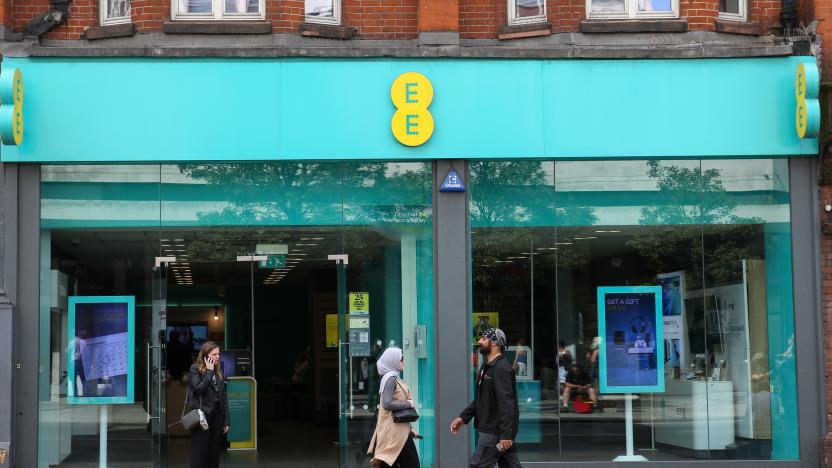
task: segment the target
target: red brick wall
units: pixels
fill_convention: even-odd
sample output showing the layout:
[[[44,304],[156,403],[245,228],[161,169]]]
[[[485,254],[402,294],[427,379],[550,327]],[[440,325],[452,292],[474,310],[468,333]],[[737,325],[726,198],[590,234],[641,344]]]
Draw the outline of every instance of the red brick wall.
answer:
[[[359,38],[372,39],[412,39],[418,37],[418,0],[342,0],[342,24],[357,27]],[[47,38],[56,40],[81,39],[85,28],[99,25],[99,0],[72,0],[69,21],[47,34]],[[264,0],[267,21],[271,21],[274,33],[298,33],[304,17],[304,0]],[[171,0],[132,0],[133,21],[139,33],[161,33],[163,22],[170,20]],[[49,0],[13,0],[11,8],[11,20],[2,24],[8,24],[13,31],[22,31],[23,27],[36,16],[50,8]],[[2,17],[2,0],[0,0],[0,20]]]
[[[461,38],[472,39],[481,39],[496,38],[500,28],[506,26],[507,21],[506,0],[459,0],[459,21],[460,27],[459,32]]]
[[[369,39],[412,39],[418,37],[418,0],[342,0],[342,23],[347,26],[357,27],[359,37]]]
[[[826,417],[828,426],[832,428],[832,339],[828,338],[832,336],[832,234],[821,234],[821,260],[821,273],[822,289],[821,310],[823,321],[823,334],[826,338],[824,342],[825,368],[825,381],[827,396],[827,402]],[[821,467],[832,467],[832,436],[828,433],[821,445]],[[832,202],[832,186],[821,186],[818,213],[824,213],[824,205]],[[828,158],[824,163],[829,164]]]
[[[343,24],[357,28],[358,38],[373,39],[414,39],[420,31],[453,31],[457,26],[462,38],[479,39],[496,38],[500,29],[507,25],[506,0],[343,0],[342,10]],[[275,33],[298,33],[304,12],[304,0],[264,0],[267,20],[271,22]],[[79,39],[86,27],[98,25],[98,0],[73,0],[69,22],[47,35],[52,39]],[[162,23],[170,18],[170,0],[133,0],[133,19],[139,33],[155,33],[162,31]],[[554,32],[578,31],[580,20],[585,16],[585,0],[547,0],[548,19]],[[0,0],[0,22],[11,26],[13,31],[21,31],[24,25],[38,14],[49,9],[49,0]],[[691,30],[713,30],[718,7],[718,0],[681,0],[680,16],[687,19]],[[769,27],[779,24],[780,0],[749,0],[749,21],[762,23],[766,34]],[[805,23],[817,16],[821,21],[820,33],[832,38],[832,27],[828,19],[832,14],[832,0],[799,0],[799,10],[809,15]],[[825,60],[827,73],[832,60]],[[3,20],[4,15],[11,17]]]
[[[680,3],[680,17],[687,18],[689,30],[715,30],[714,20],[718,14],[718,0],[682,0]]]
[[[272,22],[272,28],[275,33],[298,33],[305,14],[304,0],[266,0],[267,16]]]

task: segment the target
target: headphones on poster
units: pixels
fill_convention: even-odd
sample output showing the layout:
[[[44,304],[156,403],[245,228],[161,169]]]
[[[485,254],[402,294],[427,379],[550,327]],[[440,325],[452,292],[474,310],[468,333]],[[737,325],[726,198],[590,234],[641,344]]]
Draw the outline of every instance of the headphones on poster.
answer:
[[[639,316],[633,319],[630,324],[631,329],[633,333],[644,334],[649,328],[649,324],[643,317]]]

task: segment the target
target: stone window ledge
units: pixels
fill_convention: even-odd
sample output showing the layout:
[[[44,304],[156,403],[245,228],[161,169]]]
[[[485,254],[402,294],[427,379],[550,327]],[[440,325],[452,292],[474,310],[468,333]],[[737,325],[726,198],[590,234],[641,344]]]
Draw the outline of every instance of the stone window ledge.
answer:
[[[314,23],[302,22],[300,28],[300,33],[302,36],[327,38],[336,39],[352,39],[356,33],[356,28],[338,25],[331,25]]]
[[[551,35],[552,31],[552,27],[550,23],[546,22],[523,25],[508,26],[501,28],[498,34],[498,39],[505,40]]]
[[[585,33],[663,33],[688,32],[688,23],[686,19],[652,19],[650,20],[583,20],[580,24],[580,32]]]
[[[763,28],[761,23],[757,22],[745,22],[735,21],[717,18],[715,21],[715,32],[758,36],[763,35]]]
[[[95,40],[102,39],[134,36],[136,32],[135,23],[125,23],[123,24],[100,26],[92,26],[87,28],[84,33],[84,37],[88,40]]]
[[[163,32],[166,34],[272,34],[272,26],[270,22],[260,21],[171,21],[163,23]]]

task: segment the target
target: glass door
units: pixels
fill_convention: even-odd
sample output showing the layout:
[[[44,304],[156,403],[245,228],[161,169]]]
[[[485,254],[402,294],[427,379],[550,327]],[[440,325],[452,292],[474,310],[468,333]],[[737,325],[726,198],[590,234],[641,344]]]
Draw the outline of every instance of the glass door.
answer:
[[[152,273],[151,318],[151,331],[145,344],[146,358],[146,386],[148,421],[152,439],[152,448],[155,466],[166,468],[167,448],[167,431],[166,394],[164,390],[166,383],[166,371],[163,356],[163,347],[165,342],[166,318],[166,303],[168,264],[173,258],[156,257]]]
[[[360,272],[356,270],[354,275],[348,275],[348,257],[344,255],[329,256],[336,264],[338,326],[339,374],[339,432],[340,468],[355,468],[367,466],[368,462],[367,448],[372,435],[376,418],[376,408],[379,402],[378,385],[378,377],[375,367],[375,361],[388,343],[373,342],[371,329],[372,319],[370,312],[370,292],[363,288]]]

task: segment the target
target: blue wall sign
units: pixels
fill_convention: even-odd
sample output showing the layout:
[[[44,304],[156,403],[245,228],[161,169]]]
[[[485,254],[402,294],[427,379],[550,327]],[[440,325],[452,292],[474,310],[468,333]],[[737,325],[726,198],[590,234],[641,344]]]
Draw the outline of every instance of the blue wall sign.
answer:
[[[462,180],[459,176],[455,169],[450,169],[441,186],[439,190],[441,192],[465,192],[465,188],[464,184]]]
[[[599,333],[601,339],[600,350],[600,393],[661,393],[665,391],[664,374],[664,354],[663,327],[656,325],[662,323],[661,286],[645,286],[643,287],[599,287],[597,293]]]

